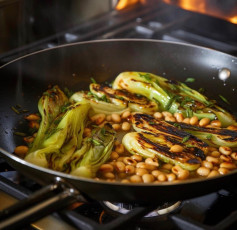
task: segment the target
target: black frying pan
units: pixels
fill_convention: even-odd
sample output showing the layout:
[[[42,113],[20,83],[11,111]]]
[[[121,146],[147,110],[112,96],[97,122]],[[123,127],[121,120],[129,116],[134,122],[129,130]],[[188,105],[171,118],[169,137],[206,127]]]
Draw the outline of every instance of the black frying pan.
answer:
[[[236,89],[237,85],[237,58],[217,51],[196,46],[158,41],[129,39],[131,40],[113,40],[86,42],[63,46],[35,53],[16,60],[0,68],[1,87],[0,94],[1,101],[0,112],[0,148],[1,156],[17,170],[44,185],[51,183],[57,177],[63,178],[81,192],[90,198],[98,200],[105,200],[121,202],[135,202],[148,204],[169,201],[182,200],[212,192],[230,186],[236,186],[237,172],[232,172],[227,175],[210,179],[196,179],[173,184],[126,184],[106,182],[99,182],[92,179],[80,178],[46,169],[41,168],[26,162],[11,154],[16,146],[21,144],[21,138],[13,135],[14,128],[23,129],[25,125],[19,123],[21,116],[15,114],[10,107],[19,104],[33,112],[37,111],[37,105],[39,97],[49,84],[53,85],[57,84],[61,87],[67,87],[73,90],[87,89],[92,76],[98,82],[110,81],[123,71],[141,71],[154,73],[172,79],[183,81],[190,76],[197,80],[189,85],[196,89],[202,87],[206,89],[206,94],[213,99],[218,99],[220,94],[229,100],[232,112],[237,113]],[[229,68],[231,75],[225,83],[217,77],[221,68]]]

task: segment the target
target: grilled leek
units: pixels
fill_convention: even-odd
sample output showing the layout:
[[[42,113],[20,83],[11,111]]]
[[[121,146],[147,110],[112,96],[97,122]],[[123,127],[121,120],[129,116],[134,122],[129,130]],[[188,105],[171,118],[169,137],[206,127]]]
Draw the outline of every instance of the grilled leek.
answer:
[[[179,123],[179,127],[186,132],[196,136],[198,138],[202,140],[208,144],[209,145],[214,147],[225,146],[232,148],[233,150],[237,150],[237,131],[227,129],[223,128],[210,128],[195,126],[190,125],[182,123]]]
[[[59,86],[55,86],[45,92],[44,92],[38,103],[38,109],[41,115],[41,121],[40,126],[35,139],[32,146],[29,150],[29,152],[32,152],[36,150],[41,147],[43,140],[48,129],[52,123],[53,121],[58,115],[61,111],[61,108],[67,104],[68,103],[68,99],[64,92],[60,90]]]
[[[176,165],[180,165],[184,169],[191,171],[196,170],[200,166],[201,162],[201,158],[196,156],[194,152],[198,153],[199,149],[197,148],[190,148],[178,141],[174,138],[170,137],[169,135],[161,134],[154,135],[150,133],[143,133],[133,132],[125,135],[122,141],[125,147],[130,153],[135,154],[139,154],[146,158],[149,157],[153,158],[158,157],[162,162],[170,163]],[[174,143],[178,144],[184,147],[182,152],[171,152],[170,149]]]
[[[179,142],[183,143],[187,146],[195,147],[196,148],[200,150],[196,152],[201,159],[204,159],[207,152],[207,148],[208,146],[206,143],[199,139],[195,136],[176,127],[164,121],[159,121],[157,120],[153,117],[146,114],[138,113],[134,113],[136,114],[133,114],[131,119],[133,126],[134,129],[139,132],[147,132],[152,133],[156,135],[162,134],[167,135],[174,139],[176,139],[178,143]]]
[[[150,73],[138,72],[123,72],[117,76],[113,84],[113,89],[124,89],[129,91],[133,93],[138,93],[146,97],[151,100],[159,102],[159,107],[161,111],[165,110],[173,113],[177,112],[182,113],[185,117],[189,117],[196,116],[200,119],[204,117],[208,117],[212,120],[217,118],[221,121],[223,128],[236,123],[235,117],[223,109],[216,105],[216,102],[208,100],[205,96],[195,90],[191,89],[183,83],[176,81],[166,79]]]
[[[76,149],[80,149],[81,147],[83,131],[84,131],[85,122],[90,105],[88,104],[84,104],[76,103],[76,104],[68,106],[66,110],[60,114],[55,119],[49,128],[44,139],[41,140],[42,144],[42,147],[32,152],[28,153],[25,159],[27,161],[43,167],[49,167],[49,162],[48,164],[49,159],[52,154],[57,154],[58,158],[61,158],[60,162],[64,162],[64,158],[69,158],[73,154]],[[56,167],[60,172],[63,166],[63,163],[58,163]]]
[[[111,88],[110,87],[98,84],[94,83],[90,84],[90,91],[95,95],[100,98],[105,98],[110,102],[119,106],[122,105],[126,104],[127,107],[132,111],[142,112],[145,113],[152,114],[157,111],[158,111],[158,104],[155,102],[148,99],[144,96],[135,94],[130,92],[126,90],[119,90],[121,89],[116,90]]]

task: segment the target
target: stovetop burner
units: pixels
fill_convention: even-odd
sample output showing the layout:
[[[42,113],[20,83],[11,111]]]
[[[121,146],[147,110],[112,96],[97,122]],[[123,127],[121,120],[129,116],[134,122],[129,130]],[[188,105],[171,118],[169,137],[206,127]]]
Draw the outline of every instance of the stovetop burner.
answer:
[[[130,211],[137,207],[139,207],[140,206],[135,204],[119,203],[114,203],[107,201],[102,202],[107,209],[106,210],[113,215],[126,214]],[[176,201],[178,202],[165,202],[164,204],[156,206],[158,207],[143,217],[146,218],[150,218],[159,216],[173,212],[179,208],[181,204],[181,201]]]

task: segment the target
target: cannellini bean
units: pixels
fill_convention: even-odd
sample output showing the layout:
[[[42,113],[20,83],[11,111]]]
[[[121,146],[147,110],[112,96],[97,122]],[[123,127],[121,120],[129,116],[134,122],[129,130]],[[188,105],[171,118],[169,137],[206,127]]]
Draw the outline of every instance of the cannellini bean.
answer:
[[[163,118],[163,114],[159,112],[155,112],[153,115],[155,119],[159,119]]]
[[[122,116],[122,119],[127,119],[131,114],[131,112],[130,111],[126,111],[122,114],[121,118]]]
[[[106,116],[107,115],[100,113],[102,114],[97,114],[93,116],[89,119],[92,119],[90,120],[96,123],[98,126],[100,124],[105,120]]]
[[[122,125],[122,127],[121,127],[123,131],[129,131],[131,128],[131,124],[128,122],[123,122]]]
[[[29,149],[28,146],[20,145],[22,146],[17,146],[14,150],[15,154],[19,156],[24,157],[27,153]]]
[[[125,172],[125,164],[123,162],[119,161],[115,163],[115,170],[118,172]]]
[[[222,155],[221,154],[220,158],[222,161],[227,162],[232,162],[232,158],[230,156]]]
[[[30,121],[29,123],[29,127],[33,129],[39,129],[39,123],[36,121]]]
[[[182,122],[182,123],[189,124],[190,124],[190,118],[184,118]]]
[[[189,171],[181,168],[179,165],[176,165],[172,167],[172,171],[176,176],[177,174],[177,178],[181,180],[188,178],[189,174]]]
[[[106,121],[111,121],[112,119],[111,115],[107,115],[106,117]]]
[[[105,172],[104,174],[103,172],[103,177],[107,178],[108,179],[114,179],[115,177],[115,175],[111,172]]]
[[[131,165],[136,166],[137,162],[133,159],[130,157],[124,157],[123,162],[127,165]]]
[[[142,177],[138,175],[134,175],[130,177],[130,181],[133,183],[141,183],[142,181]]]
[[[165,121],[176,122],[176,121],[175,117],[171,116],[166,116],[165,119]]]
[[[217,176],[220,174],[217,170],[213,170],[209,173],[208,177],[212,177]]]
[[[120,154],[124,153],[125,149],[123,144],[120,144],[116,146],[115,151],[119,154]]]
[[[207,177],[209,175],[210,171],[210,169],[205,167],[201,167],[197,169],[197,174],[201,176]]]
[[[218,171],[221,175],[224,175],[230,172],[229,171],[227,168],[219,168]]]
[[[194,116],[190,118],[190,124],[193,125],[197,125],[199,121],[197,116]]]
[[[144,163],[145,162],[140,162],[138,163],[137,163],[136,167],[139,168],[143,168],[148,170],[152,170],[156,169],[156,166]]]
[[[135,154],[131,156],[131,158],[138,162],[141,162],[143,160],[142,156]]]
[[[164,174],[159,174],[157,178],[158,180],[162,182],[167,180],[167,176]]]
[[[204,161],[202,162],[202,166],[203,166],[207,168],[212,169],[213,167],[213,166],[212,162]]]
[[[231,155],[232,159],[237,160],[237,152],[233,152]]]
[[[209,124],[210,123],[210,119],[208,118],[202,118],[199,122],[199,126],[203,127]]]
[[[220,164],[220,168],[225,168],[231,170],[236,168],[236,165],[234,163],[228,162],[224,162]]]
[[[40,117],[36,114],[30,114],[24,118],[29,121],[33,121],[40,120]]]
[[[100,166],[99,171],[104,172],[113,172],[114,168],[112,165],[107,163],[108,164],[104,164]]]
[[[135,172],[135,167],[131,165],[126,165],[125,168],[125,172],[129,174],[134,174]]]
[[[179,145],[173,145],[170,149],[171,152],[182,152],[183,151],[183,147]]]
[[[232,149],[226,146],[220,146],[219,148],[219,152],[222,154],[227,155],[231,155],[232,151]]]
[[[142,168],[137,168],[135,169],[136,175],[137,175],[141,176],[145,174],[148,174],[148,171],[146,169]]]
[[[164,173],[158,170],[153,170],[151,173],[153,176],[157,178],[160,174],[164,174]]]
[[[123,162],[124,157],[120,157],[116,159],[118,160],[117,161]]]
[[[156,158],[147,158],[145,161],[146,164],[152,165],[158,167],[159,166],[158,162]]]
[[[111,156],[110,154],[110,159],[113,160],[115,160],[119,158],[119,154],[115,151],[112,151]]]
[[[214,164],[219,164],[219,159],[211,156],[207,156],[206,159],[206,161],[210,162]]]
[[[210,155],[213,157],[220,157],[220,155],[221,155],[219,151],[212,151]]]
[[[119,140],[116,140],[114,144],[116,146],[120,144],[121,144]]]
[[[211,121],[210,125],[214,127],[216,127],[220,128],[222,124],[221,123],[219,120],[214,120],[212,121]]]
[[[172,164],[166,163],[167,164],[163,164],[162,167],[162,168],[167,170],[171,170],[173,166]]]
[[[154,181],[155,179],[153,175],[149,174],[144,174],[142,177],[144,183],[150,183]]]
[[[184,118],[182,113],[175,113],[174,115],[177,121],[177,122],[181,122],[185,119]]]
[[[167,111],[163,111],[162,114],[164,117],[169,116],[173,116],[172,113],[171,113]]]
[[[120,124],[112,124],[112,128],[117,131],[118,130],[122,127],[121,126]]]
[[[120,123],[121,122],[121,118],[119,114],[114,113],[114,114],[111,115],[112,121],[116,123]]]
[[[176,175],[173,173],[169,173],[171,174],[166,174],[167,178],[168,181],[172,181],[176,180]]]
[[[27,143],[32,143],[34,141],[34,137],[32,136],[26,136],[28,137],[24,137],[23,140]]]

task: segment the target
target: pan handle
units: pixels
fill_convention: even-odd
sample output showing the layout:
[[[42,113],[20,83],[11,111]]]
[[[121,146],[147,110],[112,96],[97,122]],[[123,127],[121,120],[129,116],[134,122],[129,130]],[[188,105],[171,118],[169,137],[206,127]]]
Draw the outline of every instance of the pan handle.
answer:
[[[36,221],[48,215],[57,210],[60,210],[67,207],[76,202],[86,202],[86,199],[75,189],[69,184],[57,176],[54,183],[43,188],[39,190],[25,199],[20,201],[12,206],[0,212],[0,229],[15,229],[26,225]]]

